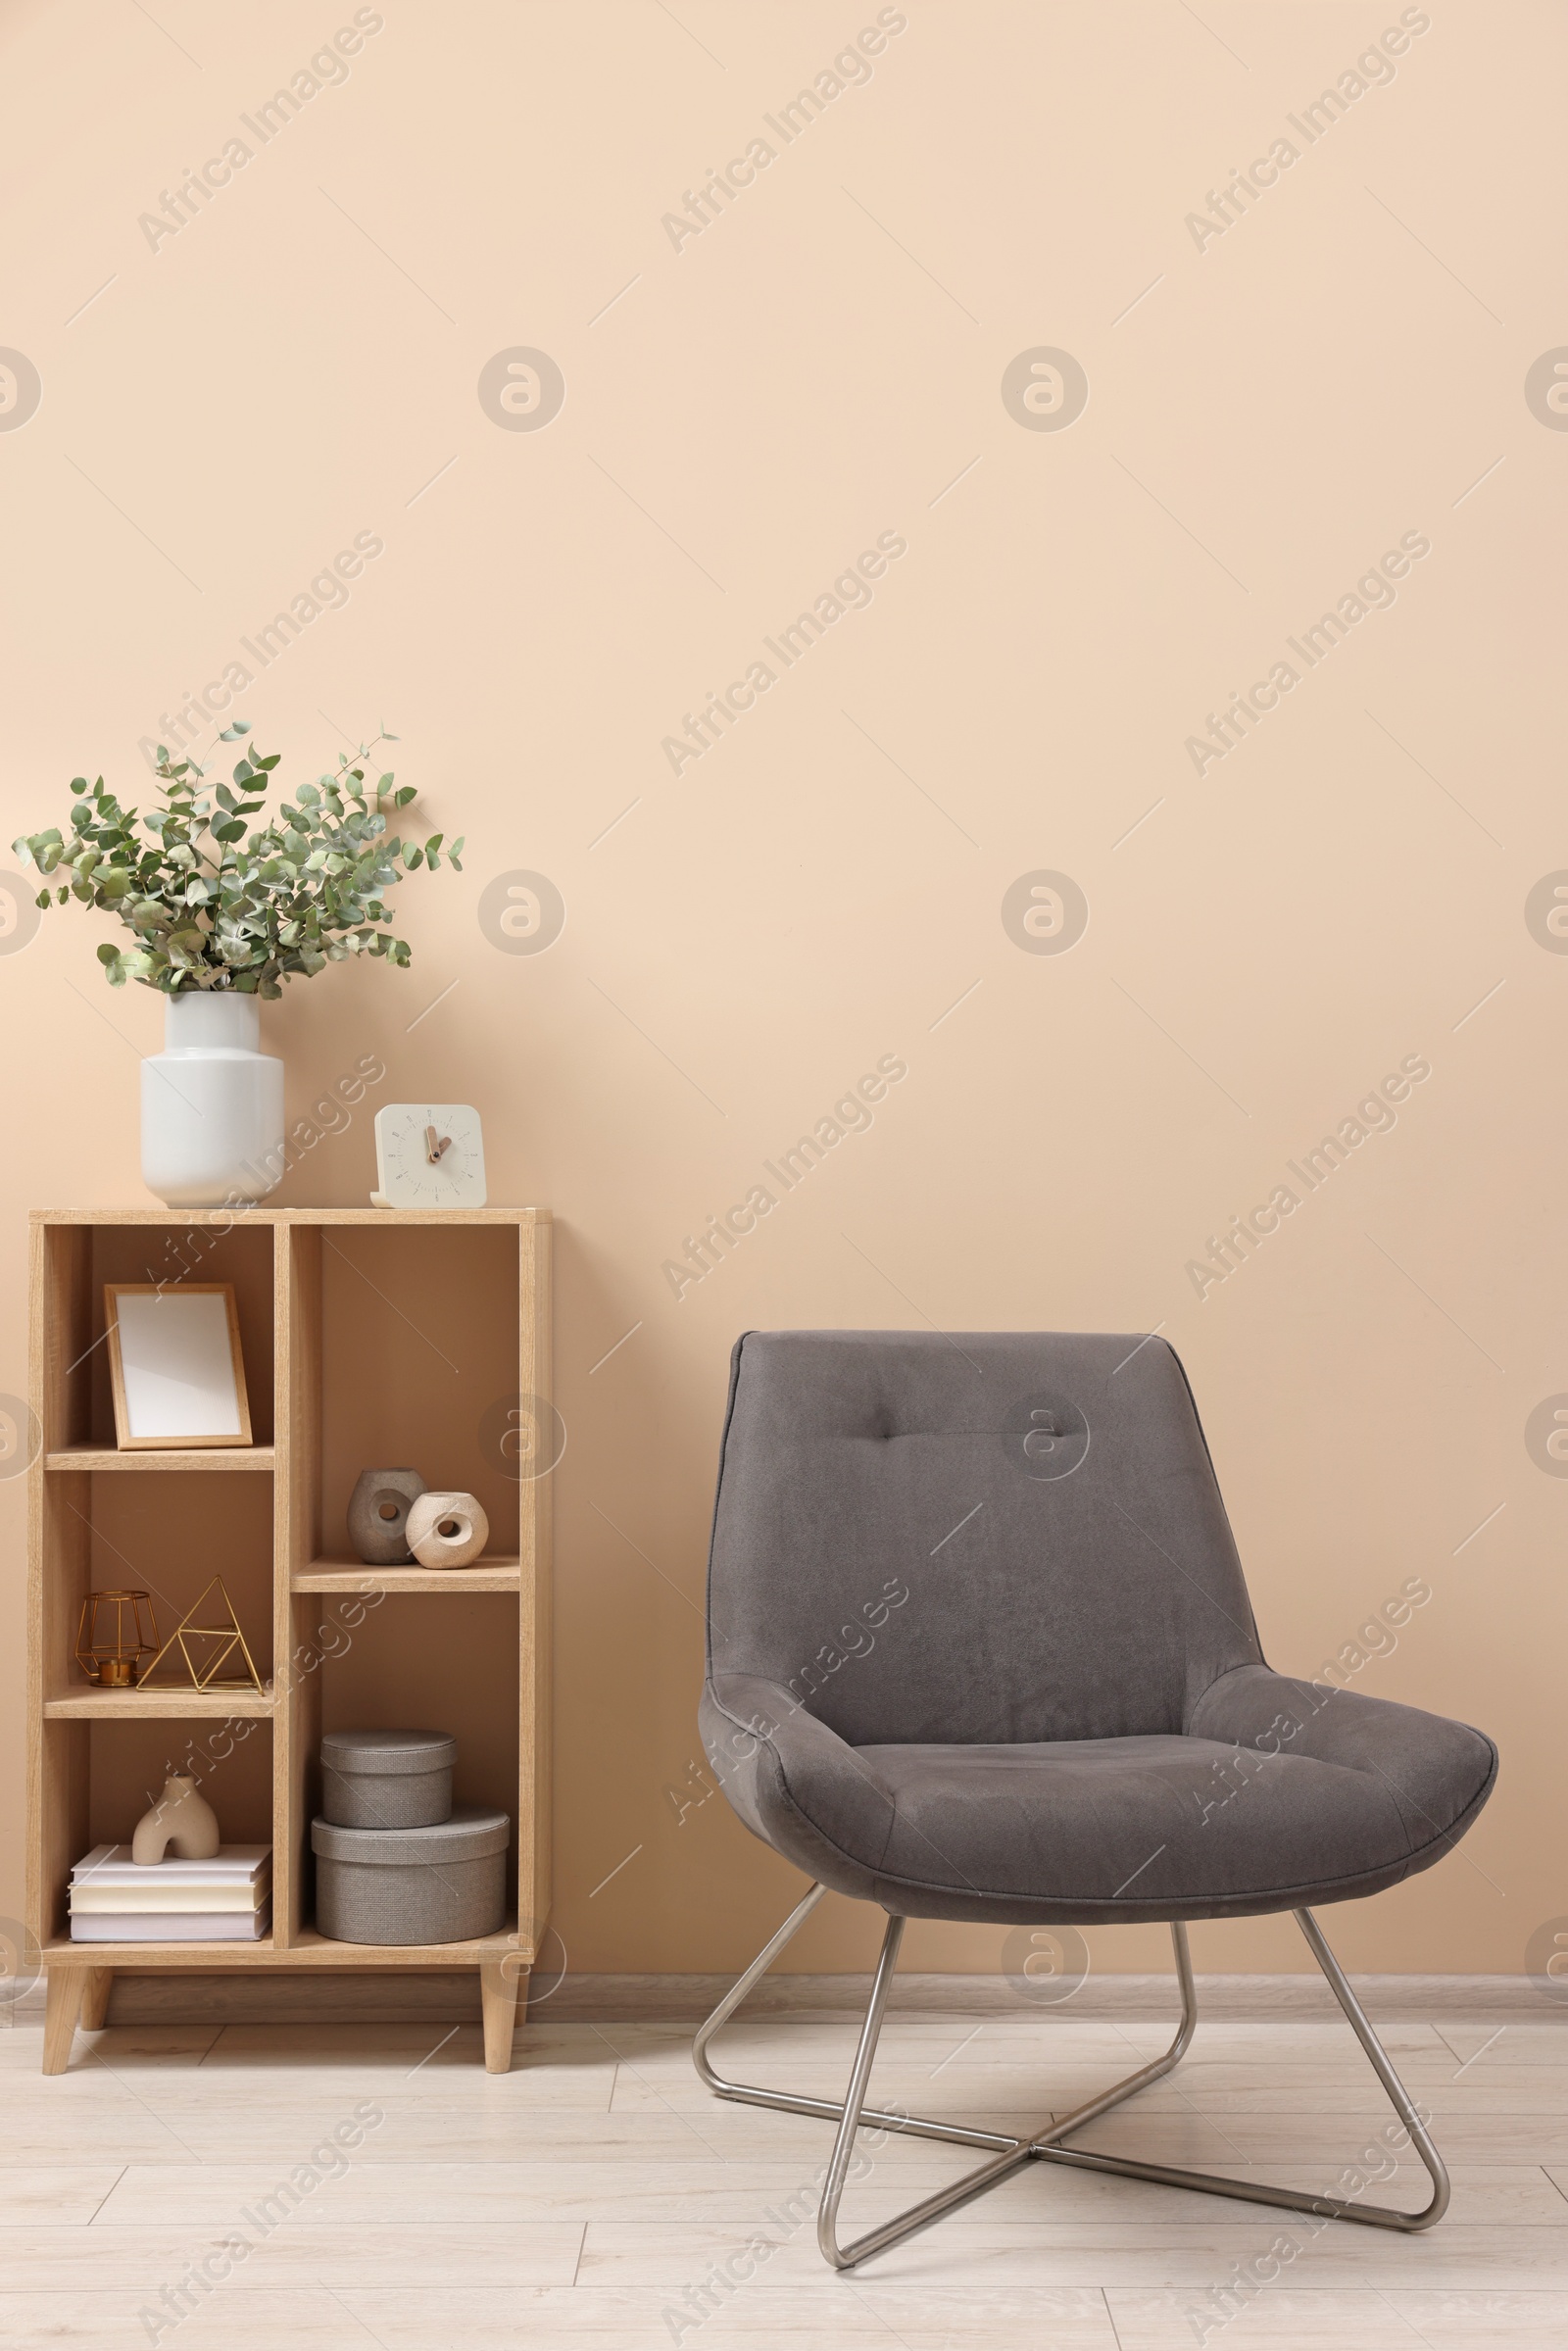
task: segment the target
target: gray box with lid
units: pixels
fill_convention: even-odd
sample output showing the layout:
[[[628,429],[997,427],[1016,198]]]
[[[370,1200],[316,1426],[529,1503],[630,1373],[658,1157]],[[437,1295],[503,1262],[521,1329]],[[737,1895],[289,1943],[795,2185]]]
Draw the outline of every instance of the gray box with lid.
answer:
[[[312,1847],[317,1859],[317,1926],[330,1939],[369,1944],[410,1946],[468,1940],[497,1932],[506,1918],[506,1866],[512,1820],[506,1812],[478,1806],[461,1806],[446,1821],[417,1828],[348,1828],[318,1817],[312,1827]]]
[[[458,1743],[451,1735],[423,1730],[371,1729],[331,1732],[321,1739],[322,1819],[333,1826],[365,1830],[424,1828],[445,1822],[452,1811],[453,1772]]]

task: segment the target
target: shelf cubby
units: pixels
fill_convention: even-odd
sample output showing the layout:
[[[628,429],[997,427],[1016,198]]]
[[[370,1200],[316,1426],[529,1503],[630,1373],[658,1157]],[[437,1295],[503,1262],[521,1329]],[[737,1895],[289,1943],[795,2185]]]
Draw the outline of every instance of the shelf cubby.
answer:
[[[550,1395],[550,1215],[540,1211],[260,1210],[248,1212],[36,1211],[32,1221],[31,1399],[43,1445],[29,1474],[29,1921],[44,1952],[49,1994],[44,2070],[64,2069],[77,2019],[101,2020],[114,1972],[477,1966],[484,1995],[486,2063],[502,2069],[549,1908],[550,1467],[522,1477],[507,1433],[520,1410]],[[492,1803],[512,1813],[514,1917],[491,1937],[397,1950],[330,1941],[315,1929],[310,1824],[320,1799],[318,1752],[323,1728],[450,1727],[460,1736],[457,1800]],[[72,1865],[96,1841],[122,1841],[171,1767],[196,1768],[227,1840],[272,1844],[273,1932],[255,1944],[72,1944],[66,1894]],[[107,1371],[102,1296],[106,1281],[233,1281],[255,1440],[251,1447],[119,1452]],[[265,1688],[193,1690],[171,1680],[120,1691],[91,1687],[73,1655],[84,1592],[117,1585],[148,1589],[165,1639],[213,1574],[221,1574]],[[348,1548],[346,1502],[362,1468],[416,1465],[431,1488],[474,1492],[492,1522],[488,1554],[466,1571],[366,1566]]]

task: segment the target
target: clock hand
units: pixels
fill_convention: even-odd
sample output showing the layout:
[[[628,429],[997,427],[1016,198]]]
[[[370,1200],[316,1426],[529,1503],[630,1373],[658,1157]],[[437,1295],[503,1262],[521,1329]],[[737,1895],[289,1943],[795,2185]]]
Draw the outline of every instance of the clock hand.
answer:
[[[427,1162],[431,1164],[437,1163],[444,1152],[450,1148],[451,1136],[438,1138],[434,1125],[427,1125],[424,1130],[425,1151]]]

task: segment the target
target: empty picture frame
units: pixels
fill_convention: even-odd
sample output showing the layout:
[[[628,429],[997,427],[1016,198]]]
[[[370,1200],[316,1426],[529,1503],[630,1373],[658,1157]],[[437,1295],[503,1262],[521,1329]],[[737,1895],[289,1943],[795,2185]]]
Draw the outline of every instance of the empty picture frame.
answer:
[[[179,1284],[175,1285],[105,1284],[105,1314],[119,1449],[159,1449],[252,1445],[252,1435],[233,1284]]]

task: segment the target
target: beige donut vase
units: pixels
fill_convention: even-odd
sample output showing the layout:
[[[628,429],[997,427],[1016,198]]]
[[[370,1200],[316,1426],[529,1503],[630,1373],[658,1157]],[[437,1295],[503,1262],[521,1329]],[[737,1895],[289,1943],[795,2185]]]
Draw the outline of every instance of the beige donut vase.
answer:
[[[220,1828],[215,1812],[199,1791],[193,1775],[173,1774],[168,1777],[162,1793],[137,1824],[133,1834],[131,1857],[135,1865],[156,1866],[164,1862],[170,1845],[178,1859],[196,1861],[212,1859],[220,1850]]]
[[[429,1569],[461,1569],[480,1558],[489,1537],[489,1521],[482,1506],[471,1493],[426,1493],[413,1501],[407,1521],[406,1540],[416,1560]]]

